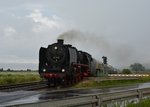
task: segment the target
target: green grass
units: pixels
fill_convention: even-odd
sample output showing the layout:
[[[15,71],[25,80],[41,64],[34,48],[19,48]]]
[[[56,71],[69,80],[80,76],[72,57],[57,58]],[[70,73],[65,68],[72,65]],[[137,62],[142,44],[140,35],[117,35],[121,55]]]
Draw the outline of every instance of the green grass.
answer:
[[[29,82],[33,81],[37,81],[41,80],[40,76],[39,76],[38,72],[0,72],[0,85],[14,84],[21,83]]]
[[[24,71],[26,72],[20,71],[21,72],[16,71],[18,72],[0,72],[0,85],[12,84],[21,83],[33,81],[37,81],[41,80],[40,76],[39,76],[38,72],[33,72],[29,71],[31,72]],[[150,77],[146,77],[142,78],[133,80],[110,80],[100,81],[88,80],[81,82],[76,85],[75,86],[75,87],[80,88],[101,88],[106,87],[121,86],[133,84],[146,82],[150,82]]]
[[[143,77],[145,78],[136,79],[132,80],[134,79],[129,80],[131,79],[127,80],[108,80],[100,81],[88,80],[81,82],[74,86],[77,88],[102,88],[106,87],[121,86],[130,85],[139,83],[150,82],[150,77]]]
[[[127,105],[127,107],[150,107],[150,98],[146,99],[145,99],[136,104],[132,104],[132,103]]]

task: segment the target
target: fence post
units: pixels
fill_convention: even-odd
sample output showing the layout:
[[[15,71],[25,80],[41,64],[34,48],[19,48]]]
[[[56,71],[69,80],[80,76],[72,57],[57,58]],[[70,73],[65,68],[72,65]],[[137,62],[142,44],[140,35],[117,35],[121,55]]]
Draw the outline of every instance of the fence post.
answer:
[[[102,101],[101,96],[95,95],[97,96],[95,96],[97,100],[96,107],[101,107]]]
[[[138,94],[138,99],[141,100],[142,100],[143,96],[143,94],[141,90],[139,89],[137,90]]]

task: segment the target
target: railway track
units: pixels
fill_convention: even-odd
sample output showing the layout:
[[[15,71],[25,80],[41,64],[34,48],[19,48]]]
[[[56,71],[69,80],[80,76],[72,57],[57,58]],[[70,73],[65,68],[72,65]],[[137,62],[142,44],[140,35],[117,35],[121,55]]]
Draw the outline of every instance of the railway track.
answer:
[[[25,83],[10,85],[6,85],[0,86],[0,91],[11,91],[24,90],[35,90],[42,89],[47,87],[47,85],[45,81],[38,81],[36,82]]]
[[[47,83],[46,85],[46,81],[39,81],[35,82],[23,83],[20,84],[8,85],[2,85],[4,86],[0,85],[0,91],[7,92],[13,91],[24,90],[28,90],[26,91],[33,90],[38,90],[48,88]],[[88,78],[84,78],[84,80],[93,80],[97,81],[112,80],[120,80],[124,79],[122,80],[127,79],[131,79],[129,80],[134,79],[139,79],[137,77],[131,78],[132,77],[128,78],[127,77],[125,78],[119,78],[113,77],[109,77],[105,78],[107,77],[104,78],[100,77],[102,78],[98,77],[86,77]]]

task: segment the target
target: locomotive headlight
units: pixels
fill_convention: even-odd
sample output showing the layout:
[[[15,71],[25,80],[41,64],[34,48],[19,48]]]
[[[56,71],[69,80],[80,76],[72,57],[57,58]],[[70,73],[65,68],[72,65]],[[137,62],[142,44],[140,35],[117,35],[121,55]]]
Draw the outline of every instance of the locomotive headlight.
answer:
[[[46,72],[46,69],[43,69],[43,72]]]
[[[59,48],[56,46],[53,48],[56,50]]]
[[[62,69],[62,72],[65,72],[65,69]]]

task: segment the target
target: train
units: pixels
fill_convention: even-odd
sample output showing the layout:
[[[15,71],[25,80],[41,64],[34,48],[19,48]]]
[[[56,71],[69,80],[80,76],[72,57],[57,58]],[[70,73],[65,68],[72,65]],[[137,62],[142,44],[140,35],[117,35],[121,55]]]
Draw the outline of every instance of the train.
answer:
[[[103,70],[102,63],[94,59],[89,53],[81,51],[69,44],[64,44],[64,40],[62,39],[58,39],[57,42],[50,45],[49,44],[47,48],[43,47],[41,47],[39,51],[39,73],[41,77],[47,81],[48,86],[59,86],[57,85],[67,86],[75,84],[79,82],[85,77],[92,76],[96,76],[98,72],[104,71]]]

